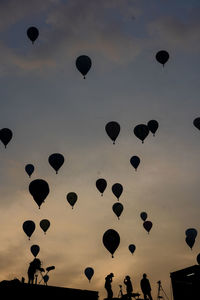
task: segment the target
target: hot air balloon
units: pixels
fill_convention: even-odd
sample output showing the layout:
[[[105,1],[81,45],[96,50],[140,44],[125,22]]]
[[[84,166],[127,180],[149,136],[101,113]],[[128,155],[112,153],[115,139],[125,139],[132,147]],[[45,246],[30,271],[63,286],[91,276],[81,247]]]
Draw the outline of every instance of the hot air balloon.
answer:
[[[89,267],[87,267],[84,271],[85,275],[89,281],[89,283],[94,274],[94,272],[93,268]]]
[[[147,213],[145,212],[141,212],[140,216],[143,221],[146,221],[147,217]]]
[[[68,193],[66,197],[68,202],[72,207],[73,210],[73,207],[75,204],[78,198],[77,194],[75,192],[72,192]]]
[[[196,229],[194,228],[189,228],[185,231],[185,235],[191,237],[196,238],[198,233]]]
[[[200,253],[198,254],[196,260],[197,258],[197,262],[200,266]]]
[[[34,221],[28,220],[24,222],[22,226],[23,230],[25,233],[29,238],[30,241],[30,238],[33,233],[35,229],[35,223],[33,222]]]
[[[118,200],[119,200],[120,197],[123,191],[123,186],[119,183],[115,183],[112,187],[112,191],[114,195],[115,195]]]
[[[134,132],[135,136],[141,140],[142,142],[142,144],[147,136],[148,136],[149,132],[148,126],[144,124],[140,124],[138,125],[134,128]]]
[[[132,156],[130,160],[131,165],[135,168],[135,171],[137,171],[137,169],[140,163],[140,158],[137,156]]]
[[[185,239],[185,240],[187,244],[191,249],[191,251],[193,247],[195,242],[195,238],[192,236],[187,236]]]
[[[143,226],[148,233],[149,233],[153,225],[151,221],[145,221],[143,224]]]
[[[161,51],[157,52],[156,56],[155,56],[157,61],[164,66],[166,62],[167,62],[169,58],[169,54],[168,52],[164,50],[159,50]]]
[[[147,124],[149,131],[151,131],[153,135],[154,137],[155,135],[155,134],[159,126],[159,123],[155,120],[150,120]]]
[[[32,245],[30,249],[32,254],[33,254],[33,255],[35,258],[38,254],[40,250],[40,247],[37,245]]]
[[[200,117],[198,117],[194,119],[193,124],[196,128],[200,130]]]
[[[56,172],[57,175],[58,171],[63,164],[64,162],[64,157],[63,155],[58,153],[53,153],[55,154],[50,155],[48,159],[49,163],[51,166]]]
[[[4,128],[0,130],[0,139],[3,144],[4,144],[4,145],[6,149],[7,144],[9,143],[12,138],[13,134],[11,130],[7,128]]]
[[[46,219],[44,219],[40,221],[40,226],[41,228],[44,232],[46,235],[46,232],[50,226],[50,221]]]
[[[92,61],[91,61],[90,57],[89,57],[86,55],[83,55],[79,56],[76,60],[76,66],[79,71],[84,77],[84,80],[86,75],[90,69],[92,65]]]
[[[130,244],[128,247],[130,252],[133,254],[136,248],[134,244]]]
[[[29,176],[29,179],[34,171],[34,166],[32,164],[28,164],[25,166],[25,170],[26,172]]]
[[[120,126],[117,122],[113,121],[112,121],[108,123],[107,123],[105,127],[106,132],[107,134],[113,142],[114,145],[115,143],[115,142],[120,132]]]
[[[35,179],[37,180],[33,180],[29,185],[29,191],[35,201],[39,207],[39,209],[41,205],[44,201],[48,195],[49,193],[49,187],[48,183],[44,180],[40,179]]]
[[[107,183],[105,179],[101,178],[96,181],[96,186],[99,191],[101,194],[102,197],[103,195],[103,194],[107,186]]]
[[[103,238],[103,243],[106,249],[111,253],[113,259],[113,257],[114,253],[118,247],[120,243],[120,237],[118,233],[118,232],[113,229],[109,229],[104,233]]]
[[[121,203],[117,202],[113,204],[112,209],[114,213],[115,213],[118,218],[118,220],[120,216],[123,211],[123,205]]]
[[[32,44],[33,44],[36,39],[38,38],[39,34],[39,30],[35,27],[29,27],[27,31],[27,35],[30,40],[31,40]]]

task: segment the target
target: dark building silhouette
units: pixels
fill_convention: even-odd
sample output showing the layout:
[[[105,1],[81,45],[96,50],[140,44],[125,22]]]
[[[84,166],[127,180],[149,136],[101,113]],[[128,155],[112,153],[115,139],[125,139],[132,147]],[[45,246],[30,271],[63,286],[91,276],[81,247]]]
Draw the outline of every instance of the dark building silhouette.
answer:
[[[172,285],[173,294],[174,300],[189,300],[196,299],[194,300],[200,299],[200,267],[199,265],[195,265],[184,269],[173,272],[170,274]]]

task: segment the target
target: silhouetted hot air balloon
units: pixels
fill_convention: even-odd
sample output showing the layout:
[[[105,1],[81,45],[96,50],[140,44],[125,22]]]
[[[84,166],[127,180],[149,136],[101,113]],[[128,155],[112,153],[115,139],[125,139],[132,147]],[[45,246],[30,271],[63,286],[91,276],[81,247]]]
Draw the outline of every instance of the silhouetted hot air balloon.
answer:
[[[87,267],[84,271],[85,275],[89,281],[89,283],[94,274],[94,272],[93,268],[89,267]]]
[[[187,236],[185,239],[185,240],[187,244],[191,249],[191,251],[193,247],[195,242],[195,238],[192,236]]]
[[[84,80],[86,75],[90,69],[92,65],[92,61],[91,61],[90,57],[89,57],[86,55],[83,55],[79,56],[76,60],[76,66],[79,71],[84,77]]]
[[[169,54],[168,52],[164,50],[159,50],[161,51],[157,52],[156,56],[155,56],[157,61],[164,66],[166,62],[167,62],[169,58]]]
[[[7,144],[9,143],[12,138],[13,134],[11,130],[7,128],[4,128],[0,130],[0,139],[3,144],[4,144],[4,145],[6,149]]]
[[[107,134],[113,142],[114,145],[115,143],[115,142],[120,132],[120,126],[117,122],[113,121],[112,121],[108,123],[107,123],[105,127],[106,132]]]
[[[200,253],[199,253],[196,258],[198,264],[200,265]]]
[[[40,247],[37,245],[32,245],[30,249],[32,254],[33,254],[33,255],[35,258],[38,254],[40,250]]]
[[[112,187],[112,191],[114,195],[115,195],[118,200],[119,200],[120,197],[123,191],[123,186],[119,183],[115,183]]]
[[[117,202],[113,204],[112,209],[115,214],[118,218],[118,220],[120,216],[123,211],[123,205],[121,203]]]
[[[153,135],[154,137],[155,135],[155,134],[159,126],[159,123],[155,120],[150,120],[147,124],[149,131],[151,131]]]
[[[148,126],[144,124],[140,124],[136,126],[135,125],[134,132],[135,136],[141,140],[142,142],[142,144],[147,136],[148,136],[149,132]]]
[[[143,221],[146,221],[147,217],[147,213],[145,212],[141,212],[140,216]]]
[[[29,191],[35,201],[39,207],[39,209],[41,205],[44,201],[48,195],[49,193],[49,187],[48,183],[44,180],[40,179],[35,179],[37,180],[33,180],[29,185]]]
[[[25,166],[25,170],[26,172],[29,176],[29,179],[34,171],[34,166],[32,164],[28,164]]]
[[[25,232],[25,233],[29,238],[30,241],[30,238],[33,233],[35,229],[35,223],[33,221],[29,220],[28,220],[24,222],[22,227],[24,232]]]
[[[129,251],[133,254],[136,248],[134,244],[130,244],[128,248],[129,248]]]
[[[137,169],[140,163],[140,158],[137,156],[132,156],[130,160],[131,165],[135,168],[135,171],[137,171]]]
[[[96,181],[96,186],[99,191],[101,194],[102,197],[103,195],[103,194],[107,186],[107,183],[105,179],[101,178]]]
[[[196,128],[200,130],[200,117],[198,117],[194,119],[193,124]]]
[[[196,238],[198,233],[196,229],[194,228],[189,228],[185,231],[185,235],[191,237]]]
[[[104,233],[103,238],[103,243],[106,249],[111,253],[113,259],[114,256],[113,255],[114,253],[118,247],[120,243],[120,237],[118,233],[118,232],[113,229],[109,229]]]
[[[29,39],[30,39],[33,44],[34,42],[38,37],[39,35],[39,30],[35,27],[31,26],[33,27],[29,27],[27,31],[27,35]]]
[[[73,207],[75,204],[78,198],[77,194],[75,192],[72,192],[68,193],[66,197],[68,202],[72,207],[73,210]]]
[[[151,221],[145,221],[143,224],[143,226],[148,233],[149,233],[153,225]]]
[[[64,157],[63,155],[58,153],[53,153],[55,154],[50,155],[48,159],[49,163],[51,166],[56,172],[57,175],[58,171],[63,164],[64,162]]]
[[[46,232],[50,226],[50,221],[46,219],[44,219],[40,221],[40,226],[44,233],[46,234]]]

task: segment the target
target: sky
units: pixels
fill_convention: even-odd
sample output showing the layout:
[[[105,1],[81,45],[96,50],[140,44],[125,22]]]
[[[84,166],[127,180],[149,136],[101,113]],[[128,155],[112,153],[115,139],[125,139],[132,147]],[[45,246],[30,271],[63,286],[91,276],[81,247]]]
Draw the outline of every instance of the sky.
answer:
[[[99,1],[63,0],[26,1],[2,0],[0,4],[0,51],[1,55],[0,74],[0,128],[10,128],[14,135],[6,150],[2,144],[0,148],[0,188],[1,192],[0,207],[0,280],[27,277],[27,269],[33,257],[30,251],[31,245],[36,244],[40,246],[39,256],[44,266],[55,265],[56,269],[50,273],[49,284],[75,288],[97,290],[102,300],[105,296],[104,281],[106,274],[114,272],[113,285],[114,296],[118,295],[118,285],[123,283],[124,276],[130,275],[135,291],[140,292],[140,280],[145,272],[151,282],[153,298],[157,293],[157,281],[161,280],[164,289],[170,297],[170,272],[196,264],[196,256],[200,251],[198,235],[192,251],[185,242],[185,230],[192,227],[199,230],[199,164],[200,131],[193,126],[193,120],[200,115],[199,91],[200,9],[199,1],[171,0],[165,1],[103,0]],[[30,181],[39,178],[46,180],[50,187],[49,196],[39,210],[28,190]],[[133,129],[137,124],[146,123],[152,119],[159,121],[159,128],[154,138],[150,133],[143,144],[134,136]],[[121,241],[113,259],[102,243],[103,233],[111,228],[119,232]],[[113,212],[111,207],[117,200],[110,189],[117,181],[123,185],[124,191],[119,200],[125,207],[119,221]],[[85,80],[75,67],[76,57],[84,54],[92,59],[92,66]],[[114,146],[105,131],[105,125],[110,121],[117,121],[122,128]],[[47,159],[53,153],[64,154],[65,162],[56,176]],[[33,220],[37,228],[29,241],[22,229],[22,223],[27,220]],[[169,51],[170,57],[164,68],[155,59],[155,54],[162,49]],[[144,210],[154,225],[149,235],[144,229],[140,214]],[[33,46],[25,33],[30,26],[36,26],[40,33]],[[95,185],[98,178],[106,178],[108,185],[102,198]],[[67,202],[66,195],[70,192],[76,192],[79,198],[73,210]],[[50,219],[51,225],[45,236],[38,223],[43,219]],[[136,173],[129,159],[134,155],[139,155],[141,162]],[[92,267],[95,272],[90,284],[84,274],[85,267]],[[30,180],[24,169],[29,162],[36,167]],[[132,256],[128,249],[128,244],[136,244],[136,250]]]

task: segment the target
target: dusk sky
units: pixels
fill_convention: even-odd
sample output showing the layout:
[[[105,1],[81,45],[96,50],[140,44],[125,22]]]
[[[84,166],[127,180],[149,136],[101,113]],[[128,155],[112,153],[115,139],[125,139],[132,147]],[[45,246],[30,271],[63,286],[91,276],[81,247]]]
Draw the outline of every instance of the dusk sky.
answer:
[[[96,290],[100,292],[100,300],[106,297],[104,281],[106,275],[113,271],[113,288],[115,297],[125,276],[130,274],[135,292],[141,293],[140,283],[143,273],[147,273],[155,300],[157,292],[157,281],[161,280],[164,289],[170,296],[170,272],[196,264],[196,257],[200,250],[200,240],[198,235],[192,252],[185,241],[185,229],[193,227],[199,231],[200,188],[199,179],[200,131],[193,126],[193,120],[200,115],[199,53],[200,49],[200,5],[198,0],[84,0],[0,0],[0,128],[10,128],[13,132],[13,137],[6,149],[0,144],[0,191],[0,280],[27,277],[27,270],[32,257],[30,246],[37,243],[40,247],[39,255],[44,267],[55,265],[56,269],[50,273],[49,285]],[[50,193],[40,210],[30,194],[28,188],[30,181],[41,177],[49,183]],[[154,138],[150,133],[143,145],[132,131],[137,124],[146,123],[152,119],[159,121],[159,128]],[[122,240],[112,259],[102,242],[102,237],[105,231],[111,228],[117,230]],[[124,188],[120,201],[125,207],[119,221],[111,209],[116,200],[111,190],[112,184],[120,182]],[[76,58],[84,53],[92,59],[92,66],[85,80],[75,67]],[[105,132],[105,125],[110,121],[117,121],[122,127],[115,146]],[[53,153],[64,154],[65,162],[57,175],[48,162],[48,156]],[[22,223],[27,220],[33,220],[37,228],[29,241],[22,229]],[[169,51],[170,57],[164,68],[155,59],[156,52],[163,49]],[[33,45],[25,34],[30,25],[39,28],[40,35]],[[145,231],[139,214],[145,210],[153,224],[150,234]],[[95,185],[98,178],[106,178],[108,185],[102,198]],[[65,198],[68,192],[76,192],[79,198],[73,210]],[[38,223],[43,219],[50,219],[51,225],[45,236]],[[129,159],[134,155],[139,155],[141,162],[136,173]],[[85,267],[92,267],[95,272],[90,284],[84,274]],[[24,169],[29,162],[36,167],[30,180]],[[128,244],[136,244],[136,250],[132,256],[128,249]]]

